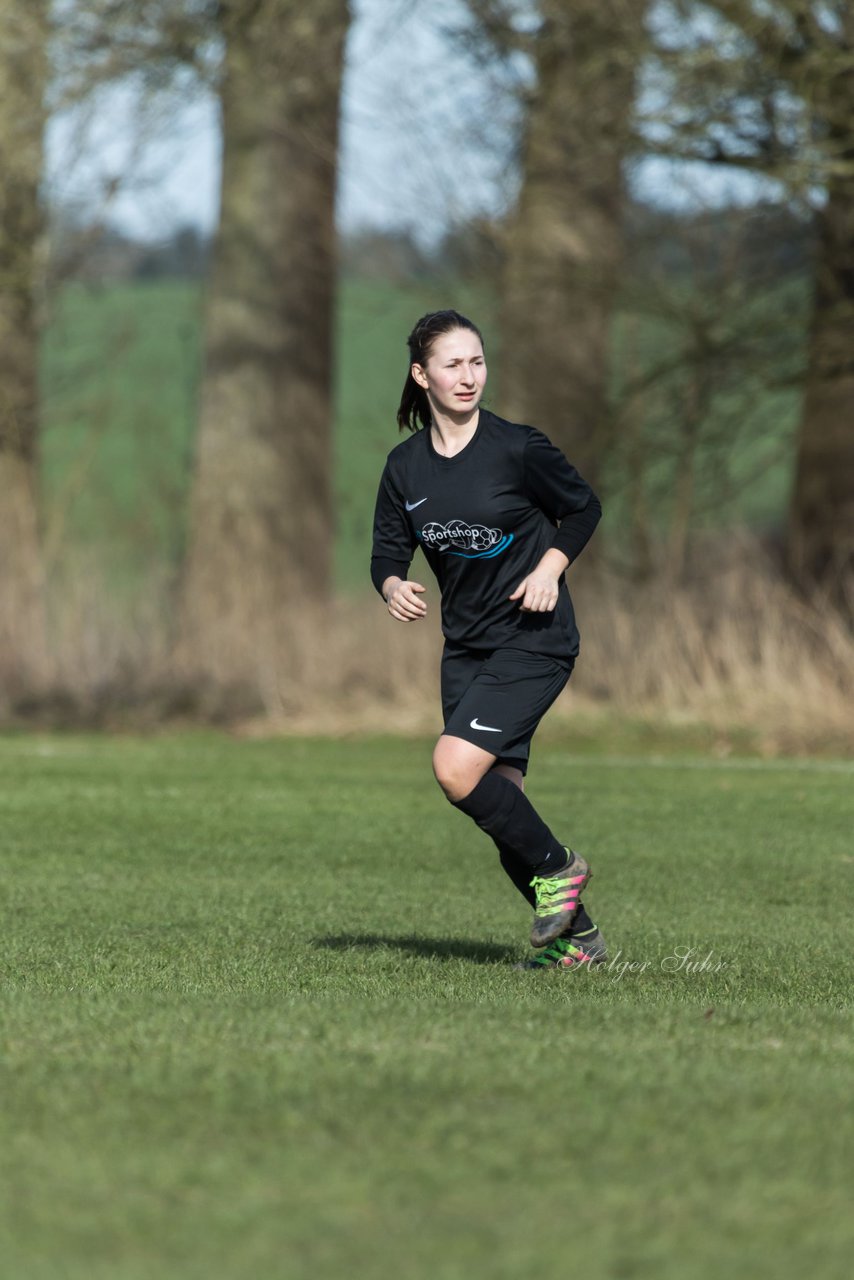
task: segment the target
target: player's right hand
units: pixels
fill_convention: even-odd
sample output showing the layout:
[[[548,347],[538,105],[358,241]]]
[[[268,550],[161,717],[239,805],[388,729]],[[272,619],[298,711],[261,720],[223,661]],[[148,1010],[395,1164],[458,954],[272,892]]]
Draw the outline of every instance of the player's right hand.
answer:
[[[386,600],[389,614],[394,618],[404,622],[415,621],[425,616],[427,611],[426,603],[418,598],[418,593],[424,593],[427,589],[422,585],[413,581],[404,581],[398,580],[387,593]]]

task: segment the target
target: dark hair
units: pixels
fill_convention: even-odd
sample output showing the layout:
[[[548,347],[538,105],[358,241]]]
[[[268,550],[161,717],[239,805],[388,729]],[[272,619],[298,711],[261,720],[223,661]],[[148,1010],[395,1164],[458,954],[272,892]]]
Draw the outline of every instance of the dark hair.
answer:
[[[418,321],[407,339],[410,358],[410,364],[397,415],[397,419],[400,430],[408,429],[413,432],[422,427],[430,427],[431,415],[426,391],[418,385],[412,375],[411,364],[426,364],[435,340],[440,336],[458,329],[466,329],[475,333],[483,345],[482,335],[475,324],[455,310],[449,309],[426,314]]]

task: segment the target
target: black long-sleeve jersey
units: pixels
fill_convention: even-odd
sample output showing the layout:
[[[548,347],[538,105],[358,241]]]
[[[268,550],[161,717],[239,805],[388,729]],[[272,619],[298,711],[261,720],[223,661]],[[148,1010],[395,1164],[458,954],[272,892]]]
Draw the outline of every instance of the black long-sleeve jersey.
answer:
[[[419,430],[391,451],[381,478],[375,511],[371,575],[378,592],[389,575],[406,579],[414,552],[419,545],[440,586],[443,631],[448,646],[481,650],[514,647],[565,659],[578,655],[579,639],[571,598],[562,574],[556,608],[550,613],[522,612],[510,595],[550,547],[557,547],[573,561],[591,536],[602,510],[593,490],[545,435],[532,427],[511,423],[481,408],[476,432],[462,451],[450,458],[436,452],[429,429]]]

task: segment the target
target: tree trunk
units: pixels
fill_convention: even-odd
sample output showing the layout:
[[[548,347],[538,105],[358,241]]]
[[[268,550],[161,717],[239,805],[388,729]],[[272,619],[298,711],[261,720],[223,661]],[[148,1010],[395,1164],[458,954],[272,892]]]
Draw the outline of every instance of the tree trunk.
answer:
[[[536,38],[536,85],[530,105],[524,144],[522,185],[517,212],[509,227],[502,301],[501,401],[505,415],[541,427],[591,482],[596,484],[607,419],[607,378],[610,325],[622,256],[624,188],[622,169],[629,141],[636,68],[640,53],[646,4],[633,0],[541,0],[542,27]]]
[[[304,604],[326,596],[330,583],[332,534],[332,344],[335,267],[334,211],[340,87],[348,12],[347,0],[243,0],[222,6],[225,61],[222,100],[223,161],[221,218],[207,303],[205,351],[187,555],[182,592],[182,632],[196,670],[225,685],[254,682],[257,665],[267,659],[270,645],[283,646],[282,617],[297,619]]]
[[[43,673],[46,655],[43,568],[39,536],[37,467],[38,447],[38,332],[35,295],[38,276],[42,222],[38,194],[42,171],[45,91],[47,72],[47,0],[0,0],[0,277],[0,527],[4,536],[0,561],[0,680],[5,691],[29,684]]]
[[[820,216],[820,231],[806,387],[801,419],[795,480],[789,520],[788,552],[790,566],[797,580],[807,588],[820,587],[839,600],[844,600],[847,582],[854,570],[854,176],[831,182],[826,205]],[[849,163],[854,167],[854,147],[850,148]]]

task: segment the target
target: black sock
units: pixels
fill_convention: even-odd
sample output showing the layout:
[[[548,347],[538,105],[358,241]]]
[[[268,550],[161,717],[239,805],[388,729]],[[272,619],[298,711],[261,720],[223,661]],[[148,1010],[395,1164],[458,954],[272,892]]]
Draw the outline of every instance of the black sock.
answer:
[[[597,931],[595,925],[581,903],[571,925],[571,935],[574,937]]]
[[[529,870],[530,875],[547,875],[562,869],[568,862],[566,850],[554,836],[533,807],[524,792],[501,774],[489,771],[466,797],[454,803],[456,807],[471,817],[482,830],[508,847]]]
[[[510,847],[496,838],[495,843],[498,849],[502,867],[516,888],[531,906],[535,905],[535,893],[530,884],[532,874],[530,866],[520,860]]]
[[[535,893],[530,885],[531,875],[531,868],[517,857],[511,848],[499,840],[494,840],[498,849],[502,867],[516,888],[531,906],[535,906]],[[571,928],[572,934],[582,933],[595,929],[595,926],[585,909],[583,903],[579,902],[578,909],[574,917]]]

